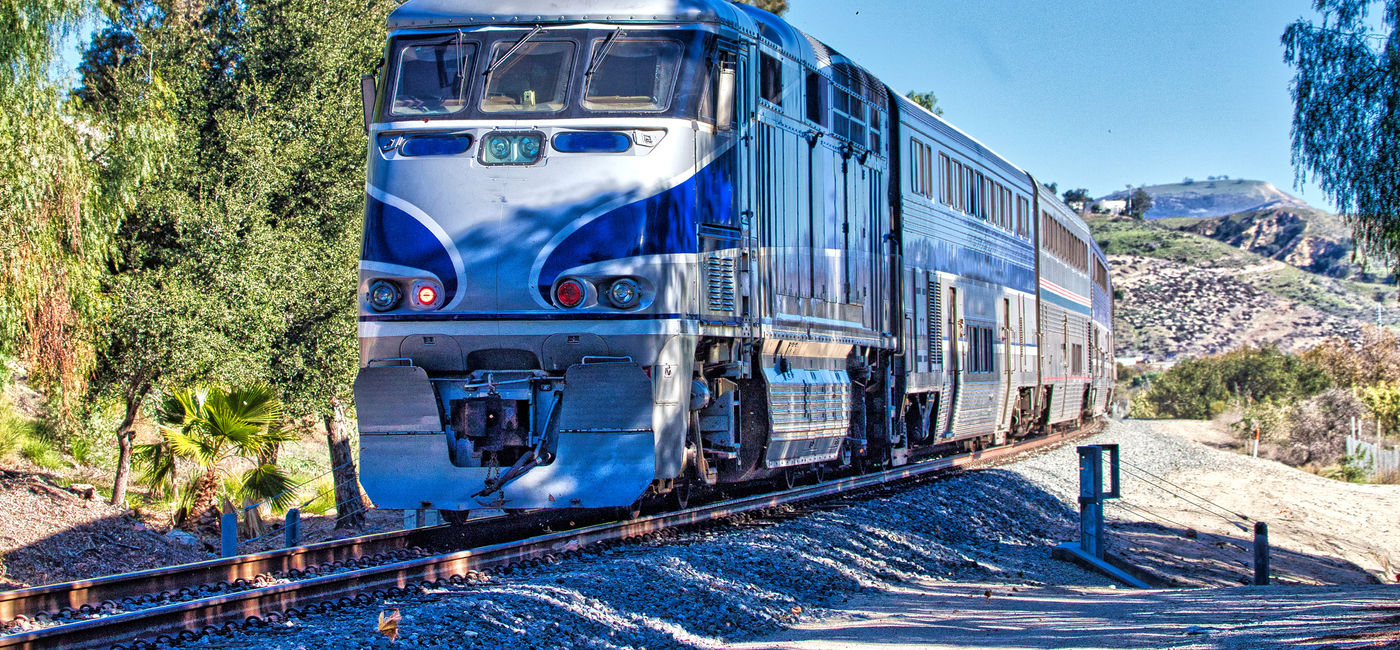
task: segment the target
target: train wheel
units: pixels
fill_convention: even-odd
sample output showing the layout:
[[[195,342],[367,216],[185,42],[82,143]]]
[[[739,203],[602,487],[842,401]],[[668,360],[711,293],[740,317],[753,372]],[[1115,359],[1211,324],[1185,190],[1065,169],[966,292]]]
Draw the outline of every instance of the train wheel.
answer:
[[[819,484],[824,482],[826,479],[826,463],[817,464],[813,472],[815,479],[815,483]]]
[[[468,520],[470,511],[466,510],[439,510],[440,515],[445,522],[455,526],[465,524]]]
[[[791,490],[796,486],[797,482],[796,472],[791,469],[784,469],[777,480],[778,488],[784,490]]]
[[[672,490],[672,504],[679,510],[684,510],[688,508],[692,496],[693,484],[688,475],[677,481]]]

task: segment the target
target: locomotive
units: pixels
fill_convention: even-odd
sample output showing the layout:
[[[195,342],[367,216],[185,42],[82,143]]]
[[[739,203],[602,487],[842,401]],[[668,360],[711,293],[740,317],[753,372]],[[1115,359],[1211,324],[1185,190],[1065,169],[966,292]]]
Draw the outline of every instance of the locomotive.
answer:
[[[361,366],[355,384],[364,489],[379,507],[440,510],[628,507],[646,495],[688,495],[691,488],[905,464],[922,456],[997,445],[1099,416],[1110,402],[1114,379],[1111,287],[1106,260],[1081,219],[1027,173],[952,125],[900,95],[850,59],[766,11],[721,0],[409,0],[390,14],[383,66],[363,81],[368,146],[365,219],[358,292]]]

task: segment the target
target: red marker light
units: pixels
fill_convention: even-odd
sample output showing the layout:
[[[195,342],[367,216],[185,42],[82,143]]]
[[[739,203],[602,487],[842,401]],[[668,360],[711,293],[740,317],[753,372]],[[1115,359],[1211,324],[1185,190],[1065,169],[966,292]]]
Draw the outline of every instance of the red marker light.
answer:
[[[568,308],[573,308],[579,306],[582,302],[584,298],[584,291],[582,286],[577,280],[565,280],[558,285],[555,295],[556,301],[559,305]]]
[[[436,300],[437,296],[436,290],[430,286],[421,286],[417,291],[416,297],[419,303],[425,306],[433,305]]]

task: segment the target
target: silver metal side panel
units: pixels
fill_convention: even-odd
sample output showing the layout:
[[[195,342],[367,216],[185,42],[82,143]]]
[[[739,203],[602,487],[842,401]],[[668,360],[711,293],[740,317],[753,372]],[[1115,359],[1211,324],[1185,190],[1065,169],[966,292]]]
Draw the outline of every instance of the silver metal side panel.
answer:
[[[776,468],[832,460],[838,455],[850,422],[850,383],[847,371],[824,369],[790,369],[783,374],[774,368],[763,368],[767,388],[771,428],[765,457],[765,467]]]
[[[359,431],[363,434],[440,433],[444,429],[435,394],[424,368],[412,366],[363,367],[357,375],[354,386]]]

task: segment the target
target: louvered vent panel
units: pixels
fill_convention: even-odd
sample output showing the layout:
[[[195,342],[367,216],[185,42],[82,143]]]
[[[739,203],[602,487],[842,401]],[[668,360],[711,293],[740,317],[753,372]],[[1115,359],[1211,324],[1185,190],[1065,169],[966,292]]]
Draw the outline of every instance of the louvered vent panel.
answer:
[[[735,312],[735,265],[734,260],[716,255],[709,255],[706,260],[705,268],[708,291],[708,306],[711,311]]]
[[[940,302],[941,290],[939,282],[935,281],[928,284],[929,288],[927,292],[928,333],[929,339],[930,363],[940,366],[943,362],[943,348],[941,338],[941,313]]]

